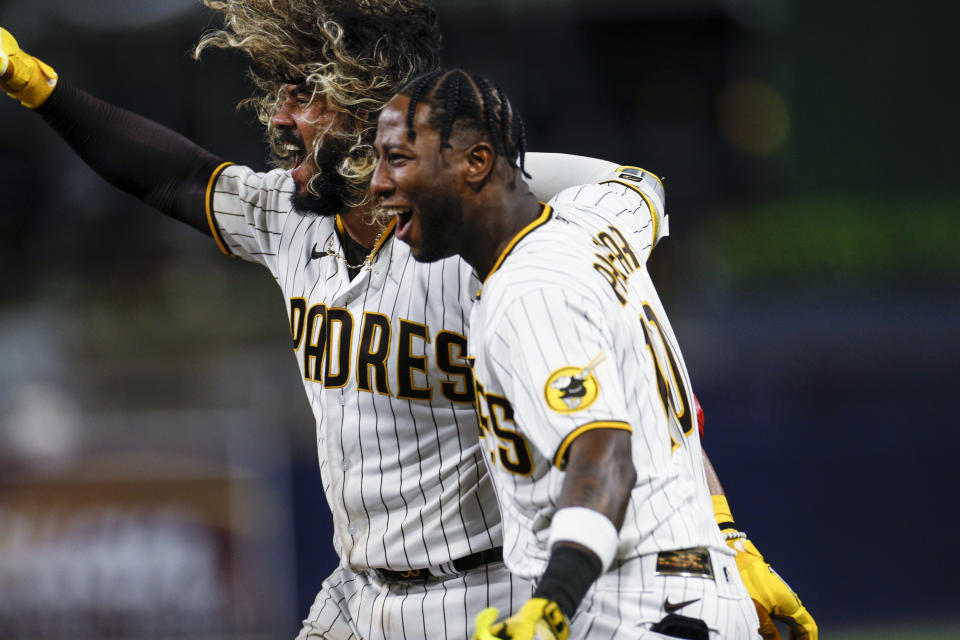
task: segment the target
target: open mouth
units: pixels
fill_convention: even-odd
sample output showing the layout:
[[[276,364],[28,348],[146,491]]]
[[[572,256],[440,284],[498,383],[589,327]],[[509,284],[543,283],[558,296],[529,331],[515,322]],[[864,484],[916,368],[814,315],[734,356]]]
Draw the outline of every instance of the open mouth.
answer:
[[[304,150],[301,146],[287,142],[284,146],[285,151],[294,155],[295,160],[293,170],[300,168],[305,158],[305,154]]]
[[[413,213],[412,209],[403,207],[384,207],[383,211],[389,215],[395,215],[397,218],[396,234],[398,238],[403,239],[411,223]]]
[[[309,157],[304,147],[296,142],[285,142],[284,149],[287,153],[289,158],[293,157],[293,165],[290,172],[298,188],[298,192],[306,189],[308,183],[312,176],[313,172],[312,166],[307,161]]]

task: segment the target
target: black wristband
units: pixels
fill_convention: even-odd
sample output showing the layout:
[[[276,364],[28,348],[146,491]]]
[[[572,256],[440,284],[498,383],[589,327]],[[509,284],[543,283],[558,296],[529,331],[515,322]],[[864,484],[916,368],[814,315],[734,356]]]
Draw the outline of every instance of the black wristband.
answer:
[[[593,553],[580,548],[558,544],[553,549],[546,569],[533,596],[555,601],[567,618],[572,618],[580,602],[592,584],[602,574],[602,565],[600,559]]]
[[[725,522],[718,523],[718,527],[721,531],[727,529],[732,529],[739,530],[739,529],[734,521],[727,521]]]

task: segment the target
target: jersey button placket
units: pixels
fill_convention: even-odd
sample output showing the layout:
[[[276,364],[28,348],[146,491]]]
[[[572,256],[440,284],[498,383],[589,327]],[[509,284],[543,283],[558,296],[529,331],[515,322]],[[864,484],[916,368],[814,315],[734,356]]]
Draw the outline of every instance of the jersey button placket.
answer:
[[[330,477],[331,483],[327,493],[333,516],[334,532],[342,548],[343,557],[349,557],[354,545],[353,536],[347,529],[350,522],[350,514],[347,505],[343,500],[343,489],[346,478],[343,473],[336,473],[335,469],[341,465],[336,461],[340,459],[342,442],[329,431],[325,439],[326,451],[326,458],[330,464]]]

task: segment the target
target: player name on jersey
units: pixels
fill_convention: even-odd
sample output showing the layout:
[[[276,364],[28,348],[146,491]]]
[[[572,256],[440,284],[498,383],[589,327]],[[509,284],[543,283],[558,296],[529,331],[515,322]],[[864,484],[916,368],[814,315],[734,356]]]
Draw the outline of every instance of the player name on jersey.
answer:
[[[595,254],[599,261],[593,264],[593,268],[606,278],[621,305],[625,305],[627,301],[627,289],[626,284],[628,277],[642,266],[640,262],[623,233],[612,225],[608,227],[609,232],[603,231],[593,236],[593,243],[602,249]]]

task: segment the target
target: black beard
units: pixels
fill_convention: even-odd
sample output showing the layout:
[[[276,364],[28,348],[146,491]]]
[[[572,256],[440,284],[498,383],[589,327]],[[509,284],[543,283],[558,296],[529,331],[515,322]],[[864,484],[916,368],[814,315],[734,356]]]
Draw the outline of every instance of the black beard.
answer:
[[[347,193],[347,183],[340,174],[333,170],[333,173],[324,172],[311,181],[311,187],[316,193],[306,190],[302,191],[298,189],[291,199],[293,210],[301,215],[330,217],[343,212]]]
[[[439,195],[424,202],[420,208],[421,245],[418,251],[411,253],[418,262],[434,262],[453,255],[459,243],[459,239],[462,229],[463,211],[459,200],[443,195]]]
[[[321,149],[316,160],[319,170],[311,180],[309,186],[310,190],[306,189],[302,191],[298,188],[291,200],[294,211],[302,215],[330,217],[343,212],[349,191],[349,186],[344,178],[337,170],[337,166],[344,157],[342,150],[334,150],[328,151]]]

